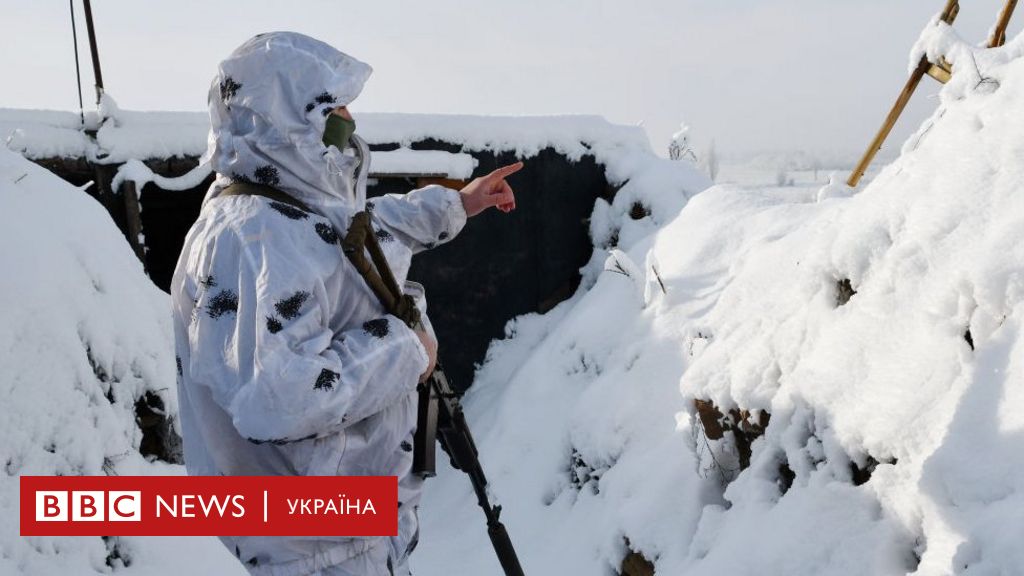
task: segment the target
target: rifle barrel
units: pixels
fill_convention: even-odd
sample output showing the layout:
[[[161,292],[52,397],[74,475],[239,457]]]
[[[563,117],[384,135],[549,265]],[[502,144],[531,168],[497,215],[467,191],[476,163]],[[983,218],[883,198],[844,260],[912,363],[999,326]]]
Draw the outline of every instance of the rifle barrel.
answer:
[[[431,378],[431,385],[435,387],[439,402],[438,425],[438,439],[450,457],[454,467],[464,472],[469,477],[480,507],[485,513],[488,534],[506,576],[525,576],[507,530],[500,520],[501,507],[491,505],[487,493],[487,480],[478,457],[478,452],[467,422],[456,397],[449,386],[447,379],[442,372],[440,376]],[[435,375],[441,370],[437,369]]]

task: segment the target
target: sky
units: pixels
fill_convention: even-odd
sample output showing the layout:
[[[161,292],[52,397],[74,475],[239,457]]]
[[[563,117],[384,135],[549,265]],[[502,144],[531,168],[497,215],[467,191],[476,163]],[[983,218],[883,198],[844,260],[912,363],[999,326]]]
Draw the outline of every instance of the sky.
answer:
[[[856,157],[872,137],[906,79],[908,53],[923,26],[942,8],[943,0],[638,0],[634,2],[527,0],[508,2],[439,0],[353,2],[317,0],[179,1],[93,0],[93,6],[104,84],[121,108],[137,110],[205,110],[207,90],[218,62],[254,33],[292,29],[319,38],[372,65],[375,71],[351,111],[496,114],[598,114],[613,122],[644,126],[656,150],[663,153],[682,120],[687,123],[698,152],[713,143],[723,157],[742,158],[768,152],[803,150],[822,157]],[[59,1],[0,0],[0,107],[78,110],[69,4]],[[967,40],[983,42],[1004,0],[974,0],[964,5],[955,27]],[[938,84],[926,79],[889,144],[890,151],[935,107]],[[81,0],[74,0],[86,108],[94,102],[93,79]]]

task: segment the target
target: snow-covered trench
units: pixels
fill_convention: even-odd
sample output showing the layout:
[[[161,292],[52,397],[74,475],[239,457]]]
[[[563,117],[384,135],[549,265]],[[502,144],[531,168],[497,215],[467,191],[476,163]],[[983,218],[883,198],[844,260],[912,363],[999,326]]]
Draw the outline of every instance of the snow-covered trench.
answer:
[[[184,474],[183,467],[142,455],[144,439],[136,418],[138,398],[158,397],[168,421],[173,421],[177,406],[173,347],[168,297],[152,284],[106,211],[85,193],[19,155],[0,146],[0,194],[4,208],[0,213],[0,260],[6,280],[0,288],[9,304],[0,315],[0,457],[6,474],[0,477],[0,515],[18,517],[18,477],[23,475]],[[124,573],[129,574],[244,574],[244,568],[216,538],[90,537],[20,537],[16,522],[4,522],[0,531],[0,574]],[[709,184],[691,165],[660,160],[644,145],[607,138],[587,148],[606,168],[609,181],[624,184],[612,205],[600,200],[594,215],[595,229],[611,235],[613,222],[626,222],[613,230],[626,242],[645,237],[676,215],[691,195]],[[665,185],[659,197],[646,197],[644,181],[652,178]]]
[[[610,181],[627,181],[611,205],[599,201],[590,223],[596,251],[579,293],[545,315],[529,315],[510,322],[506,339],[494,343],[465,402],[493,491],[528,574],[614,574],[629,548],[652,561],[658,574],[1024,574],[1024,452],[1018,448],[1024,426],[1021,334],[1024,257],[1024,41],[1017,39],[997,51],[969,52],[946,36],[939,38],[978,64],[945,87],[939,110],[906,145],[902,156],[855,196],[833,186],[816,195],[802,190],[711,187],[690,166],[626,149],[607,162]],[[165,298],[151,285],[103,210],[75,189],[14,154],[0,150],[5,311],[0,330],[1,463],[0,512],[15,518],[18,474],[181,473],[181,468],[141,458],[132,401],[147,391],[160,395],[173,413],[174,370]],[[215,539],[21,538],[7,521],[0,532],[0,573],[241,574],[243,569]],[[466,478],[444,469],[424,496],[422,540],[412,559],[415,574],[498,574],[497,566]],[[770,412],[768,430],[753,443],[750,467],[734,471],[729,440],[705,442],[692,400],[713,400],[718,407]]]
[[[465,402],[492,486],[528,574],[614,574],[630,547],[652,561],[658,574],[884,575],[889,574],[1024,574],[1024,452],[1020,448],[1024,426],[1024,342],[1020,341],[1024,290],[1024,41],[1020,38],[997,50],[969,53],[976,64],[945,87],[939,109],[906,144],[900,158],[855,196],[834,185],[818,193],[714,187],[692,198],[678,214],[646,235],[620,210],[596,209],[593,224],[594,246],[622,249],[607,265],[597,253],[581,292],[545,316],[527,315],[508,324],[508,338],[494,343]],[[423,536],[412,565],[416,575],[500,573],[467,481],[448,469],[429,485],[422,508]],[[695,398],[712,400],[724,411],[734,407],[772,414],[765,435],[754,441],[750,466],[738,474],[728,469],[730,442],[706,442],[692,406]],[[632,180],[629,193],[652,205],[673,197],[670,185],[650,173]]]

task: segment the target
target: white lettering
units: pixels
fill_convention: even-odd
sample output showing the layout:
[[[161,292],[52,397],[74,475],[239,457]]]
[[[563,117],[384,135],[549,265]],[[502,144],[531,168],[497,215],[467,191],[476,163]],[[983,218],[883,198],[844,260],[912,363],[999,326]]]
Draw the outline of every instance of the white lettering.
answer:
[[[289,510],[289,515],[351,515],[378,514],[371,499],[362,500],[358,499],[348,500],[342,494],[336,499],[311,498],[299,499],[286,499]]]
[[[232,496],[232,503],[236,511],[232,513],[232,517],[240,517],[244,516],[245,512],[244,505],[243,507],[244,496],[238,495]]]
[[[142,517],[141,512],[141,503],[142,497],[140,491],[109,491],[107,496],[108,504],[108,521],[141,521]]]
[[[72,494],[71,509],[72,513],[71,521],[101,521],[105,520],[106,509],[105,504],[105,492],[101,491],[74,491]]]
[[[195,506],[194,502],[195,496],[193,495],[182,495],[181,500],[181,518],[194,518],[195,516],[194,510]]]
[[[161,508],[165,509],[171,517],[177,517],[177,496],[174,497],[171,504],[167,503],[162,496],[158,495],[156,497],[156,516],[157,518],[161,517]]]
[[[189,494],[187,495],[174,495],[170,502],[157,494],[156,499],[156,517],[160,518],[164,512],[172,517],[193,518],[197,516],[195,510],[197,506],[196,501],[198,501],[198,507],[202,512],[202,516],[211,517],[214,511],[221,517],[225,516],[229,507],[233,508],[231,515],[237,518],[245,515],[244,496],[238,495],[211,496],[207,497],[200,495]]]
[[[219,516],[223,517],[229,501],[226,497],[222,502],[218,496],[212,496],[209,500],[205,501],[200,495],[200,505],[205,516],[209,517],[212,509],[216,507]]]
[[[36,521],[64,521],[68,520],[68,492],[64,491],[36,491],[36,502],[35,515]]]

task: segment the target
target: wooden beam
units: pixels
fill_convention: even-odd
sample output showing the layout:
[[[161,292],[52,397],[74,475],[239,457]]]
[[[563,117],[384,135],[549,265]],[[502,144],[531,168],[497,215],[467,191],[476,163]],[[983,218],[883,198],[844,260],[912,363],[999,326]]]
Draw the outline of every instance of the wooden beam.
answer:
[[[952,73],[952,68],[950,63],[943,58],[941,58],[939,63],[931,65],[927,73],[928,75],[939,82],[945,84],[951,79]]]
[[[135,182],[127,179],[120,187],[120,191],[123,197],[125,212],[129,244],[145,268],[145,250],[144,245],[140,238],[142,234],[141,213],[138,194]]]
[[[890,133],[896,122],[908,103],[921,80],[933,66],[924,55],[898,96],[886,119],[847,181],[847,186],[856,187],[873,159]],[[952,24],[960,10],[958,0],[947,0],[946,6],[940,16],[940,20],[948,24]]]

